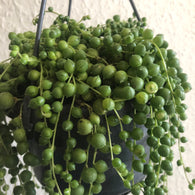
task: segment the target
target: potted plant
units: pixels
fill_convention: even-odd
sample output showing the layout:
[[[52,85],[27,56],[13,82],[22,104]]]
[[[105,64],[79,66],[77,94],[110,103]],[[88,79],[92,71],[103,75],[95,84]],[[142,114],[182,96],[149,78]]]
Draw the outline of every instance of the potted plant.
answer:
[[[15,185],[13,189],[13,195],[26,194],[36,194],[36,185],[33,181],[31,167],[34,168],[37,178],[41,180],[42,186],[50,195],[121,194],[130,191],[134,195],[142,193],[159,195],[168,193],[166,184],[167,176],[172,175],[172,169],[173,152],[171,148],[176,142],[184,143],[188,140],[181,134],[185,131],[182,123],[186,118],[185,111],[187,107],[183,102],[186,93],[192,89],[181,67],[174,51],[170,49],[162,34],[154,35],[152,30],[146,28],[146,19],[142,18],[139,22],[134,18],[130,18],[126,21],[121,21],[119,14],[106,21],[105,25],[86,27],[83,22],[90,17],[85,15],[79,22],[59,14],[51,26],[42,31],[38,58],[32,54],[36,33],[29,31],[17,34],[13,32],[9,32],[10,44],[10,58],[2,62],[0,68],[0,122],[0,162],[1,194],[5,194],[9,187],[5,179],[7,174],[11,175],[10,183]],[[191,170],[183,163],[181,146],[180,151],[180,158],[177,162],[178,166],[183,166],[189,185],[189,190],[194,188],[195,180],[188,180],[187,173]],[[49,8],[48,12],[53,12],[53,8]]]

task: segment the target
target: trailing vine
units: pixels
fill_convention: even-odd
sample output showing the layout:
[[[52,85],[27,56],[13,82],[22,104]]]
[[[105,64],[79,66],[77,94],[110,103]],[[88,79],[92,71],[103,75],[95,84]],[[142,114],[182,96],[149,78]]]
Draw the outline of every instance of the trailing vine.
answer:
[[[184,128],[181,122],[187,119],[185,112],[187,107],[183,102],[185,98],[185,94],[191,90],[191,85],[187,80],[187,76],[182,69],[174,51],[168,48],[168,44],[160,33],[154,37],[153,30],[146,28],[146,18],[138,21],[134,18],[130,18],[126,21],[121,21],[118,14],[107,20],[104,25],[86,27],[84,21],[91,18],[84,15],[79,22],[57,13],[50,7],[47,12],[56,13],[57,17],[49,28],[43,29],[40,42],[40,49],[38,58],[32,55],[35,37],[35,33],[30,31],[17,34],[13,32],[9,32],[10,46],[10,58],[0,63],[0,184],[1,188],[0,194],[8,194],[9,186],[5,179],[7,175],[11,175],[10,183],[14,185],[12,195],[36,194],[36,185],[30,168],[42,167],[43,176],[40,185],[51,195],[85,195],[98,194],[105,190],[103,186],[112,178],[106,178],[106,174],[113,170],[116,174],[114,176],[123,182],[123,192],[128,191],[135,195],[142,193],[146,195],[162,195],[168,193],[167,177],[173,174],[173,153],[172,146],[178,141],[179,155],[178,166],[182,166],[190,190],[194,189],[195,179],[190,180],[188,173],[192,171],[183,161],[182,153],[184,149],[181,144],[187,142],[187,138],[182,135]],[[130,166],[123,158],[123,152],[129,154]],[[135,180],[137,173],[142,174],[143,179]],[[33,20],[33,24],[37,24],[37,15]],[[35,145],[38,150],[34,150]]]

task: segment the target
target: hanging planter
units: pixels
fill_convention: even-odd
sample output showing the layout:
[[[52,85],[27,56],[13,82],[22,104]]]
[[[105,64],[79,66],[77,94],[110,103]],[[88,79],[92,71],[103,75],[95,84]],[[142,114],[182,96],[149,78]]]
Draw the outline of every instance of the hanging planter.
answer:
[[[90,17],[85,15],[79,22],[59,14],[50,27],[41,31],[39,26],[37,33],[30,31],[18,34],[13,32],[9,33],[10,43],[10,58],[0,63],[0,119],[1,123],[0,136],[0,173],[2,190],[7,191],[8,187],[4,179],[8,173],[12,176],[10,183],[15,184],[13,195],[26,194],[36,194],[35,185],[29,167],[34,167],[36,177],[40,180],[42,187],[51,195],[69,195],[98,194],[103,195],[112,194],[116,195],[130,192],[135,195],[139,193],[160,195],[168,192],[166,184],[167,176],[172,175],[172,169],[173,152],[171,148],[176,142],[184,143],[188,140],[181,134],[185,131],[181,122],[187,118],[185,112],[186,106],[183,102],[186,93],[191,90],[191,85],[187,81],[187,75],[183,72],[178,60],[174,51],[168,48],[168,44],[161,34],[154,36],[153,31],[146,27],[146,19],[130,18],[126,21],[121,21],[119,14],[106,21],[105,25],[86,27],[83,22]],[[191,169],[184,165],[180,149],[180,158],[177,162],[178,166],[182,165],[186,174]],[[191,190],[194,186],[194,180],[190,181],[186,175]],[[53,12],[53,8],[49,8],[47,12]],[[39,18],[43,17],[42,11]],[[44,11],[44,3],[41,10]],[[38,20],[40,26],[42,20]],[[20,184],[16,183],[19,178]],[[6,117],[10,118],[9,123]],[[37,23],[37,18],[33,21]]]
[[[104,161],[107,163],[108,169],[105,173],[107,179],[102,185],[103,191],[99,194],[106,194],[110,193],[123,194],[129,190],[125,188],[120,177],[112,166],[110,159],[111,158],[108,152],[109,152],[108,148],[103,148],[102,152],[96,152],[94,161],[94,149],[88,145],[88,142],[83,142],[83,136],[77,135],[77,129],[76,127],[71,130],[71,136],[76,139],[77,143],[77,147],[80,149],[84,149],[89,152],[88,161],[89,165],[93,166],[95,160],[100,163]],[[119,153],[118,157],[123,160],[123,162],[128,170],[131,170],[131,164],[133,159],[133,155],[121,140],[118,136],[121,130],[119,125],[111,128],[112,130],[112,142],[115,143],[114,149]],[[64,156],[62,155],[66,149],[66,146],[63,141],[67,138],[63,131],[61,131],[61,127],[58,127],[56,137],[55,161],[56,164],[64,164]],[[29,140],[31,151],[41,158],[41,153],[43,150],[43,148],[39,146],[37,138],[40,136],[29,134]],[[147,153],[149,153],[149,147],[147,147],[146,141],[147,137],[147,133],[146,129],[142,126],[140,126],[144,133],[143,139],[137,142],[137,144],[142,144],[146,149]],[[79,166],[78,164],[75,172],[72,172],[72,176],[78,179],[83,169],[86,165],[86,163],[81,163]],[[63,125],[63,119],[68,117],[68,113],[65,111],[70,110],[71,101],[70,104],[64,104],[64,109],[61,113],[60,121]],[[124,108],[119,111],[119,114],[125,115],[125,116],[130,114],[133,115],[129,110],[134,107],[128,103]],[[35,170],[36,175],[40,182],[42,181],[44,170],[38,166]],[[141,173],[136,173],[134,176],[135,183],[141,181],[145,176]],[[82,113],[86,119],[89,115],[87,109],[82,109]],[[129,129],[133,129],[133,125],[125,125],[123,126]],[[59,180],[59,184],[62,189],[64,186],[64,182],[63,182]],[[101,116],[102,122],[102,128],[104,124],[106,127],[106,122]],[[73,118],[72,121],[74,124],[78,123],[78,119]],[[110,112],[108,117],[113,116],[114,112]],[[33,117],[32,121],[34,122],[35,120]],[[120,152],[122,148],[122,152]],[[66,168],[64,165],[64,169]],[[112,180],[112,182],[109,181]],[[101,129],[104,130],[106,129]]]

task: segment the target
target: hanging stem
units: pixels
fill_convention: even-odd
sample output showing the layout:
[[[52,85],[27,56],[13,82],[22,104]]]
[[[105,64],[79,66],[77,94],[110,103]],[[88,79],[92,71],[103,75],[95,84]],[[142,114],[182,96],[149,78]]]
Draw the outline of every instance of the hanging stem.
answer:
[[[96,148],[94,153],[93,160],[93,166],[95,164],[97,152],[97,150]]]
[[[85,84],[93,91],[99,95],[103,97],[104,97],[100,92],[89,85],[84,82],[80,80],[76,79],[77,81],[83,84]]]
[[[56,186],[60,195],[63,195],[57,181],[54,169],[55,164],[54,161],[54,153],[53,151],[53,154],[51,162],[52,173],[56,184]],[[54,151],[54,150],[55,142],[56,135],[57,129],[58,124],[60,116],[60,111],[57,116],[57,118],[54,129],[54,133],[52,141],[51,149]],[[61,101],[62,105],[64,101],[64,100],[64,95]]]
[[[184,165],[182,154],[180,148],[181,148],[180,135],[179,133],[178,137],[178,141],[179,155],[180,159],[182,163],[182,165],[184,172],[185,177],[189,185],[190,183],[191,185],[191,183],[185,170],[186,168],[185,163]]]
[[[163,63],[164,68],[166,75],[169,87],[171,91],[173,103],[174,103],[174,107],[176,108],[176,105],[174,95],[173,89],[170,81],[167,69],[166,63],[161,51],[159,47],[152,41],[151,42],[155,47],[159,53],[161,59]],[[183,159],[180,149],[181,142],[180,141],[180,134],[178,131],[178,146],[180,159],[182,162],[182,164],[184,172],[185,177],[188,183],[188,184],[192,184],[191,183],[185,170],[185,167],[186,169],[184,162],[183,164]]]
[[[155,47],[159,53],[161,59],[163,63],[163,65],[166,75],[169,87],[172,93],[172,97],[175,105],[175,100],[173,94],[174,93],[173,90],[169,77],[166,64],[165,60],[160,49],[157,45],[157,44],[152,41],[151,42]]]
[[[63,195],[59,186],[57,180],[54,169],[55,164],[54,166],[54,158],[53,156],[51,164],[52,172],[55,182],[57,189],[60,195]]]
[[[114,159],[113,154],[112,145],[111,136],[111,132],[109,126],[108,119],[107,118],[107,114],[105,114],[105,118],[107,127],[108,136],[109,140],[110,152],[111,156],[111,160],[113,160]]]
[[[124,131],[123,126],[121,120],[121,118],[118,113],[116,109],[114,109],[114,111],[119,121],[120,126],[120,130],[123,131]]]
[[[114,158],[112,147],[111,134],[111,132],[109,126],[108,119],[107,118],[107,114],[105,114],[105,118],[107,127],[108,135],[110,148],[111,160],[111,162]],[[124,181],[125,180],[119,171],[115,168],[114,168],[120,177],[121,177],[122,181]]]
[[[69,115],[68,116],[68,120],[70,120],[71,114],[75,101],[76,95],[74,95],[72,101],[70,108]],[[74,83],[75,85],[74,76],[73,78]]]
[[[9,63],[3,72],[2,72],[0,76],[0,81],[4,75],[14,62],[16,60],[12,60],[14,61],[10,62],[10,65]],[[12,59],[10,58],[6,60],[5,59],[5,62],[8,61],[10,59]],[[3,62],[0,63],[3,63],[4,62],[3,60]]]
[[[91,192],[93,184],[90,184],[89,192],[88,195],[91,195]]]
[[[55,140],[57,129],[58,124],[60,116],[60,113],[58,113],[55,125],[54,129],[54,133],[52,141],[52,149],[54,149],[55,141]],[[64,101],[64,100],[64,95],[61,101],[62,105]]]
[[[87,150],[86,154],[87,152],[87,157],[86,161],[85,166],[88,167],[89,153],[90,147],[90,144],[88,144]]]
[[[75,96],[74,94],[72,101],[69,113],[68,118],[69,121],[70,119],[71,115],[74,104],[75,100]],[[68,131],[68,136],[70,139],[70,131]]]
[[[43,91],[42,87],[43,75],[43,66],[41,61],[40,66],[40,77],[39,84],[38,88],[40,89],[40,94],[42,97]],[[44,122],[46,127],[47,127],[47,121],[45,116],[45,112],[44,114],[43,110],[41,106],[41,112],[44,118]]]

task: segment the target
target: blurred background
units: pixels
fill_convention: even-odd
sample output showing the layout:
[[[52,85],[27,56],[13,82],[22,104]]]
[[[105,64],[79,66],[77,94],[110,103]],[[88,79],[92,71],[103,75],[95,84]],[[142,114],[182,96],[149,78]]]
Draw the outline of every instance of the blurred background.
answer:
[[[173,49],[177,54],[184,72],[187,73],[189,77],[189,81],[192,85],[193,90],[188,94],[186,96],[185,102],[188,106],[187,114],[189,118],[185,121],[184,125],[186,129],[185,135],[188,139],[188,143],[185,145],[186,151],[183,155],[184,159],[186,165],[191,167],[192,171],[190,179],[195,178],[195,128],[194,130],[195,122],[195,76],[195,0],[146,0],[134,0],[139,13],[141,17],[146,17],[147,19],[148,27],[152,29],[157,34],[164,34],[165,40],[167,40],[169,44],[169,48]],[[9,46],[8,33],[12,31],[18,33],[31,30],[35,31],[37,27],[32,24],[32,20],[39,12],[41,0],[0,0],[0,61],[9,57],[8,44]],[[92,19],[86,23],[89,25],[104,24],[106,20],[116,14],[120,15],[122,19],[126,19],[132,15],[132,9],[128,0],[99,0],[95,1],[91,0],[72,0],[72,4],[71,17],[77,20],[81,19],[83,15],[90,15]],[[170,195],[193,195],[195,192],[188,190],[187,183],[182,169],[177,167],[175,162],[174,164],[174,177],[169,178],[168,185]],[[68,8],[68,0],[47,0],[47,7],[52,6],[56,12],[66,15]],[[46,14],[44,21],[44,27],[48,27],[54,17],[52,14]],[[174,148],[175,154],[175,159],[178,160],[178,149],[176,144]],[[40,191],[36,193],[42,195],[45,194]]]

